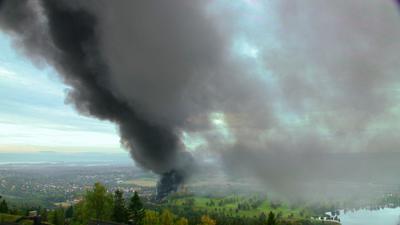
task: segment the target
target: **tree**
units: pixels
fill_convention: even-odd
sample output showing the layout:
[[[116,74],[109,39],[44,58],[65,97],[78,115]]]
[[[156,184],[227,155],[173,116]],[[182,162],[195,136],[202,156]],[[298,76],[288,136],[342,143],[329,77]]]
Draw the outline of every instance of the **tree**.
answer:
[[[111,216],[113,207],[113,200],[112,195],[108,193],[105,187],[101,183],[96,183],[93,187],[93,189],[87,191],[82,200],[73,207],[73,215],[72,224],[88,224],[89,220],[93,218],[99,220],[111,220]]]
[[[51,223],[55,225],[64,225],[65,219],[64,209],[62,208],[58,208],[54,210],[51,215]]]
[[[279,214],[276,215],[276,219],[278,219],[278,220],[282,218],[283,215],[281,211],[277,213]]]
[[[130,216],[134,223],[134,224],[138,225],[142,225],[143,223],[143,219],[145,215],[145,213],[143,205],[137,192],[135,190],[134,194],[130,200],[129,205],[129,210]]]
[[[65,214],[65,218],[69,219],[73,217],[73,212],[74,214],[73,209],[73,208],[74,207],[70,206],[66,209]]]
[[[112,200],[112,196],[108,193],[107,192],[106,187],[99,183],[95,183],[93,190],[91,190],[87,191],[85,198],[86,207],[85,207],[88,212],[89,217],[93,217],[98,220],[107,220],[111,219]]]
[[[258,220],[259,224],[266,224],[267,218],[267,217],[263,211],[259,216]]]
[[[203,215],[201,218],[201,223],[198,225],[216,225],[216,221],[212,219],[208,216],[207,215]]]
[[[160,216],[158,212],[154,211],[152,211],[146,210],[145,215],[143,221],[143,225],[159,225],[160,223]]]
[[[185,200],[184,205],[189,207],[193,207],[195,204],[195,199],[193,198],[189,198]]]
[[[6,201],[5,200],[4,198],[2,201],[2,196],[0,196],[0,213],[8,213],[9,211],[8,205]]]
[[[174,215],[168,210],[164,210],[161,215],[160,218],[160,224],[163,225],[173,225],[174,219]]]
[[[176,225],[188,225],[188,220],[186,218],[182,217],[181,218],[177,220]]]
[[[40,210],[41,221],[46,222],[48,221],[48,210],[45,208],[44,208]]]
[[[123,192],[119,190],[116,190],[113,197],[114,197],[114,201],[113,208],[112,217],[113,221],[121,223],[127,223],[128,221],[128,214],[124,198],[123,197]]]
[[[271,211],[268,216],[267,223],[267,225],[276,225],[276,221],[274,213]]]
[[[86,204],[84,200],[81,201],[75,205],[74,206],[74,210],[73,217],[72,222],[73,220],[73,224],[88,224],[89,218],[89,213],[87,209],[86,208]]]

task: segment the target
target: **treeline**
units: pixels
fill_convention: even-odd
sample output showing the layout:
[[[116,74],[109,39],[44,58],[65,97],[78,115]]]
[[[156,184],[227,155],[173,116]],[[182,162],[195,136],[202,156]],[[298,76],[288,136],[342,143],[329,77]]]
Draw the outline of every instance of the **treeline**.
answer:
[[[189,208],[176,207],[169,205],[168,208],[170,210],[175,214],[179,216],[183,216],[188,219],[190,225],[195,225],[200,224],[201,221],[199,220],[203,215],[207,215],[215,221],[217,225],[323,225],[337,225],[337,223],[333,223],[325,221],[320,221],[302,218],[295,218],[294,216],[290,216],[283,218],[280,212],[276,213],[272,211],[268,213],[262,213],[258,216],[251,217],[249,216],[242,216],[227,214],[222,211],[217,211],[195,210],[187,209]]]
[[[48,221],[56,225],[63,225],[67,224],[76,225],[84,225],[88,224],[90,220],[118,222],[116,223],[139,225],[190,225],[188,218],[177,216],[167,209],[159,210],[154,210],[146,209],[137,192],[127,201],[125,200],[123,191],[117,190],[113,193],[108,193],[105,187],[101,183],[96,183],[92,189],[87,191],[80,202],[75,205],[65,209],[60,208],[53,211],[52,220]],[[206,215],[200,217],[198,225],[216,225],[216,221]]]
[[[230,198],[226,198],[219,200],[215,200],[217,201],[211,200],[207,202],[206,201],[206,206],[210,207],[214,207],[218,206],[219,207],[223,207],[226,205],[231,204],[235,204],[236,206],[235,211],[236,213],[240,211],[241,210],[245,211],[254,210],[261,206],[264,201],[265,201],[265,197],[252,197],[248,199],[244,200],[243,200],[238,197],[228,197]],[[193,203],[194,199],[190,198],[191,202],[185,202],[185,205],[193,205]],[[232,211],[233,211],[233,208],[228,209]]]
[[[250,205],[255,203],[259,204],[257,197],[247,199],[237,196],[218,200],[214,199],[206,201],[205,205],[211,208],[196,208],[196,199],[191,197],[179,201],[180,197],[170,200],[168,204],[164,206],[170,210],[175,214],[179,216],[183,216],[188,219],[189,223],[195,225],[200,223],[199,219],[203,215],[207,215],[214,220],[215,220],[218,225],[288,225],[316,225],[323,224],[328,225],[333,224],[337,225],[338,224],[324,221],[313,220],[310,218],[303,217],[301,211],[300,214],[303,218],[293,215],[293,213],[283,216],[281,211],[262,212],[257,216],[249,216],[242,213],[235,213],[235,208],[217,208],[220,206],[224,206],[228,204],[236,206],[240,204],[248,204]],[[273,209],[280,207],[282,203],[275,202],[270,205],[274,205]]]
[[[49,222],[55,225],[63,225],[67,224],[74,225],[84,225],[88,224],[90,220],[113,221],[118,223],[140,225],[226,225],[240,225],[238,224],[249,225],[253,224],[260,225],[280,225],[277,220],[276,215],[272,212],[257,219],[247,218],[238,218],[234,219],[223,215],[214,213],[212,214],[203,213],[193,210],[182,214],[173,212],[170,208],[166,208],[162,205],[154,205],[145,207],[136,191],[130,199],[125,199],[123,191],[117,190],[113,193],[109,193],[105,187],[100,183],[96,183],[91,190],[88,190],[80,202],[66,209],[60,208],[52,211],[49,215]]]
[[[144,204],[136,191],[132,197],[125,198],[125,193],[119,190],[112,193],[108,192],[105,186],[97,182],[92,189],[86,191],[79,202],[76,204],[65,208],[61,207],[51,210],[40,208],[35,209],[41,216],[42,222],[47,222],[54,225],[88,225],[90,220],[117,222],[115,223],[138,225],[316,225],[323,224],[328,225],[329,223],[325,222],[315,221],[307,219],[283,218],[278,214],[272,212],[261,213],[258,217],[232,216],[221,211],[211,212],[192,209],[195,199],[190,199],[185,202],[186,207],[182,211],[182,207],[176,207],[172,205],[154,204],[149,203]],[[219,205],[232,204],[239,204],[238,199],[230,199],[215,203]],[[259,203],[255,198],[245,203],[250,205]],[[0,201],[0,206],[8,204],[4,199]],[[10,212],[8,209],[4,213]]]
[[[133,196],[126,201],[123,192],[117,189],[114,193],[108,193],[106,188],[101,183],[96,183],[92,190],[88,190],[80,202],[73,206],[72,212],[73,211],[70,223],[74,225],[86,225],[91,219],[107,221],[112,221],[126,224],[135,222],[135,224],[142,224],[146,215],[143,204],[137,192],[135,192]],[[63,225],[61,224],[54,224],[57,225]]]

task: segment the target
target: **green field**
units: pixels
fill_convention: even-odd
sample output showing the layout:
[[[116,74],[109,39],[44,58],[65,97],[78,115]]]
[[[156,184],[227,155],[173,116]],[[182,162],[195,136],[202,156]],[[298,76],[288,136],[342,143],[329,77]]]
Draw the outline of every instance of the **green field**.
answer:
[[[135,185],[143,187],[155,187],[157,183],[157,180],[153,178],[143,177],[144,178],[139,178],[132,180],[125,181],[124,184],[133,185]]]
[[[0,213],[0,223],[3,222],[14,222],[22,216],[16,215],[6,214]],[[18,224],[25,225],[32,225],[33,223],[34,222],[27,220],[23,220],[25,221],[22,221]]]
[[[310,218],[311,216],[309,212],[302,208],[297,208],[293,209],[283,203],[272,203],[267,199],[263,197],[247,196],[249,197],[241,196],[213,197],[179,196],[175,196],[170,198],[166,204],[166,206],[171,207],[183,208],[210,213],[220,213],[231,216],[244,217],[259,217],[263,212],[266,216],[271,211],[272,211],[281,218]]]

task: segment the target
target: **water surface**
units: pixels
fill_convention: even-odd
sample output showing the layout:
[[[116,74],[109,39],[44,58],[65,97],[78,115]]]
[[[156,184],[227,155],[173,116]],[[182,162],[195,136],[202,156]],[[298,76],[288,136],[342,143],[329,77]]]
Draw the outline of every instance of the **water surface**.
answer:
[[[344,214],[342,210],[340,217],[342,225],[400,225],[400,208],[385,208],[385,209],[370,211],[372,210],[360,210],[352,212],[349,211]]]

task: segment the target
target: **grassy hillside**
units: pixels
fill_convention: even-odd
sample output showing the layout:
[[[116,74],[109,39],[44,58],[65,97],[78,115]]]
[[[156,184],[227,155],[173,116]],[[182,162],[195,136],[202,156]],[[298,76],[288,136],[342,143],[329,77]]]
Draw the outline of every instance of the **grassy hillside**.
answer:
[[[176,208],[182,210],[187,209],[210,213],[220,213],[231,216],[242,217],[259,217],[262,213],[266,214],[271,211],[272,211],[281,218],[310,218],[311,215],[304,209],[300,208],[292,209],[288,206],[281,203],[272,203],[267,199],[263,197],[248,197],[240,196],[216,197],[174,196],[169,199],[166,204],[167,207]]]
[[[257,196],[235,196],[235,195],[224,197],[190,196],[176,195],[171,197],[163,204],[165,208],[170,209],[181,215],[190,215],[192,211],[202,214],[208,214],[212,217],[216,215],[236,218],[249,218],[249,221],[259,218],[264,214],[266,217],[271,210],[277,217],[281,224],[294,225],[304,224],[317,225],[339,225],[341,224],[336,222],[320,221],[311,219],[312,213],[305,208],[299,207],[295,208],[283,203],[277,202],[272,202],[265,197]]]
[[[0,223],[3,222],[14,222],[22,216],[16,215],[6,214],[0,213]],[[25,221],[22,221],[18,224],[25,225],[32,225],[33,223],[34,222],[27,220],[23,220]]]

